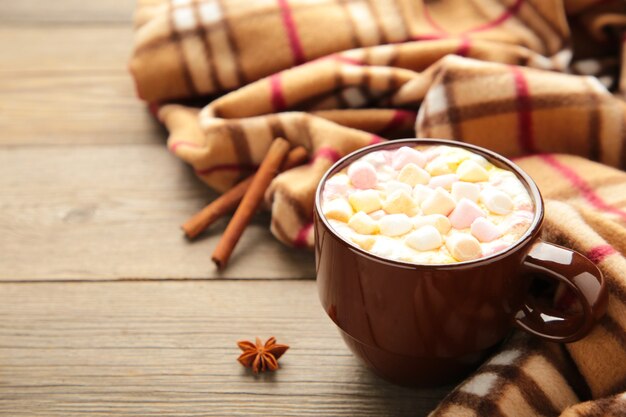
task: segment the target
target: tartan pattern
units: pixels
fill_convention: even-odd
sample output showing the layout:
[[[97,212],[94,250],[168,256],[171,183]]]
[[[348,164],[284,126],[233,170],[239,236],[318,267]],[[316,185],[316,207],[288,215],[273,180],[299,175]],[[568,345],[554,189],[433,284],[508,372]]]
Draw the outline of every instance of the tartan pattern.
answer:
[[[626,383],[626,202],[626,175],[622,170],[626,163],[626,81],[624,59],[606,39],[625,41],[618,31],[626,25],[624,2],[616,0],[469,0],[465,2],[392,0],[141,0],[136,16],[135,50],[130,64],[140,95],[150,102],[226,93],[201,109],[165,102],[155,106],[159,120],[169,129],[168,149],[190,165],[208,185],[222,192],[255,170],[275,137],[282,137],[309,150],[310,163],[277,175],[266,195],[266,206],[272,210],[271,230],[276,237],[290,246],[313,247],[312,213],[313,195],[320,178],[332,163],[353,150],[384,139],[413,136],[450,138],[475,143],[514,158],[537,182],[546,200],[545,238],[585,253],[604,272],[610,291],[608,313],[586,339],[563,347],[515,335],[500,352],[457,388],[432,412],[433,417],[491,415],[500,416],[591,416],[624,414]],[[573,42],[577,55],[571,66]]]
[[[568,31],[560,2],[555,0],[469,0],[455,5],[455,16],[463,16],[466,22],[459,26],[457,20],[451,20],[439,2],[422,3],[409,0],[259,0],[244,2],[233,0],[140,0],[135,19],[137,33],[130,67],[135,79],[139,96],[150,102],[199,96],[209,96],[229,91],[284,69],[337,52],[350,49],[423,40],[461,39],[460,52],[464,52],[469,41],[501,39],[500,48],[511,49],[510,54],[517,54],[520,47],[540,55],[544,66],[558,66],[553,56],[567,47]],[[427,66],[449,51],[442,50],[428,59]]]

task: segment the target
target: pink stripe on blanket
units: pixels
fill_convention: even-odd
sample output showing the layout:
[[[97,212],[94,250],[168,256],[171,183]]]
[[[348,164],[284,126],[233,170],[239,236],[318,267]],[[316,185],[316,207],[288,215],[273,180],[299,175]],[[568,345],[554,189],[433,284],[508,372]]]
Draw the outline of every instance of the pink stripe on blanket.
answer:
[[[579,192],[588,202],[598,209],[607,212],[615,214],[626,220],[626,212],[618,208],[612,206],[605,202],[591,187],[588,183],[573,170],[571,168],[557,160],[552,154],[542,154],[538,156],[546,163],[565,177]]]
[[[299,230],[293,243],[295,247],[303,247],[307,246],[308,241],[307,239],[313,226],[312,222],[305,225]]]
[[[270,76],[269,81],[270,84],[271,102],[275,112],[280,112],[285,110],[287,106],[285,100],[282,87],[280,76],[280,72]]]
[[[465,33],[477,32],[495,28],[495,27],[499,26],[505,22],[509,19],[517,15],[521,7],[525,0],[517,0],[514,4],[508,7],[507,10],[495,19],[491,21],[479,26],[464,32]]]
[[[254,171],[258,169],[258,166],[254,165],[244,164],[222,164],[220,165],[215,165],[215,166],[203,169],[196,169],[195,173],[200,176],[208,175],[216,172],[223,171]]]
[[[185,141],[178,141],[169,145],[169,151],[173,153],[175,152],[177,148],[181,146],[194,148],[198,148],[201,146],[196,143]]]
[[[315,161],[319,158],[324,158],[329,160],[333,162],[333,163],[340,159],[342,157],[341,156],[338,151],[332,148],[328,147],[322,147],[316,151],[311,159],[311,161]]]
[[[586,256],[594,263],[599,263],[603,261],[607,257],[618,252],[609,244],[603,244],[605,245],[600,245],[593,248],[587,252]]]
[[[405,110],[395,110],[392,117],[385,127],[381,131],[383,134],[387,132],[393,131],[401,127],[405,124],[410,121],[414,124],[417,116],[417,112]],[[378,142],[374,142],[376,143],[380,142],[380,136]]]
[[[462,36],[460,40],[460,43],[455,53],[456,55],[464,57],[468,54],[471,44],[470,38],[466,36]]]
[[[294,19],[288,0],[277,0],[280,8],[284,27],[287,35],[295,64],[298,65],[305,62],[305,58],[303,49],[297,30],[297,26]]]
[[[517,0],[497,17],[490,21],[470,29],[464,31],[461,35],[466,34],[483,31],[495,28],[501,25],[505,22],[519,13],[519,11],[525,0]],[[432,17],[429,12],[428,8],[425,3],[423,6],[423,14],[425,19],[433,29],[444,34],[449,34],[449,32],[437,23]]]
[[[518,127],[518,143],[523,152],[528,153],[535,153],[538,151],[535,147],[533,133],[532,107],[528,84],[523,72],[517,66],[510,66],[513,75],[517,99]]]

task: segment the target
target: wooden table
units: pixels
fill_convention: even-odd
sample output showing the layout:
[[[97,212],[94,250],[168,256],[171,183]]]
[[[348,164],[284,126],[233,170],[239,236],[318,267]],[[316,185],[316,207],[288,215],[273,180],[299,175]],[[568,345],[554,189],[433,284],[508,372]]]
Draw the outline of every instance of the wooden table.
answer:
[[[0,416],[146,415],[426,415],[445,394],[447,389],[422,390],[394,387],[371,374],[352,357],[317,301],[312,254],[286,249],[269,234],[266,215],[260,215],[246,233],[226,272],[218,275],[210,261],[210,253],[226,223],[221,222],[196,244],[186,242],[177,226],[214,197],[188,167],[165,150],[166,134],[136,98],[126,65],[132,39],[132,0],[86,1],[73,0],[39,1],[0,1],[0,209]],[[256,336],[274,336],[291,346],[278,372],[256,377],[235,362],[239,353],[235,341]]]

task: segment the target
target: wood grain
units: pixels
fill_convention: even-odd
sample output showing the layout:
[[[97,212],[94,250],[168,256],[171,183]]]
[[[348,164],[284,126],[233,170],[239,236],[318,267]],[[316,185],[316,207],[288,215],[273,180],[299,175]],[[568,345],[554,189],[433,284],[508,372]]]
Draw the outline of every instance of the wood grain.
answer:
[[[21,0],[17,1],[0,1],[0,21],[16,23],[27,22],[53,23],[66,22],[72,22],[81,24],[90,23],[96,23],[125,22],[130,26],[132,15],[136,1],[128,0],[91,1],[79,0],[56,0],[52,1],[30,0]]]
[[[185,219],[208,203],[215,195],[195,177],[190,168],[165,150],[164,145],[96,145],[92,146],[29,146],[0,148],[0,280],[192,279],[201,278],[314,278],[313,255],[305,251],[289,249],[272,237],[268,227],[268,215],[259,215],[245,233],[232,258],[228,268],[219,274],[210,260],[210,254],[226,224],[226,218],[213,226],[202,240],[190,243],[185,240],[179,226]]]
[[[22,145],[45,144],[53,145],[105,143],[109,144],[162,143],[167,133],[150,115],[145,104],[136,97],[133,82],[126,68],[132,42],[132,29],[128,26],[105,26],[85,27],[70,25],[61,25],[52,27],[14,26],[0,27],[0,50],[12,52],[0,55],[0,129],[3,133],[0,137],[0,145]],[[26,45],[18,49],[16,45]]]
[[[427,414],[446,393],[446,389],[419,390],[394,386],[384,382],[361,366],[345,347],[334,326],[320,308],[314,281],[209,281],[205,282],[178,282],[39,284],[0,284],[0,414],[14,417],[39,415],[54,416],[154,416],[161,415],[176,416],[253,415],[422,416]],[[280,361],[281,370],[256,377],[237,363],[236,340],[258,336],[273,336],[292,347]]]

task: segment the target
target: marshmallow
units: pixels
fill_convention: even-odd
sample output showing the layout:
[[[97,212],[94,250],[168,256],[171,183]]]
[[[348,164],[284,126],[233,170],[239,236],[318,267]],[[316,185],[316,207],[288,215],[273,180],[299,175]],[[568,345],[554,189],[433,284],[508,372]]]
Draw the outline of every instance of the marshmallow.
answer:
[[[425,251],[437,249],[444,243],[439,232],[434,226],[426,225],[411,233],[406,237],[405,242],[409,247],[419,251]]]
[[[383,205],[383,209],[388,213],[392,214],[403,213],[412,215],[415,210],[417,206],[414,202],[410,194],[402,190],[395,191],[387,197]]]
[[[452,256],[459,261],[467,261],[479,258],[482,254],[482,250],[479,242],[473,236],[463,233],[458,233],[447,238],[446,243],[446,247]]]
[[[441,187],[450,190],[452,185],[458,181],[459,177],[455,174],[446,174],[432,177],[428,184],[429,187],[435,189],[438,187]]]
[[[514,206],[516,210],[529,211],[533,211],[534,207],[532,201],[528,196],[524,195],[518,195],[514,197],[513,196],[513,200]]]
[[[421,205],[421,203],[434,193],[434,190],[426,186],[419,184],[414,187],[412,195],[416,203],[417,204]]]
[[[342,198],[339,198],[324,202],[322,209],[323,213],[326,218],[331,219],[337,220],[343,222],[347,222],[353,214],[353,210],[348,201]]]
[[[427,172],[429,172],[431,176],[436,176],[454,173],[456,165],[453,163],[449,163],[443,156],[439,156],[428,163],[425,168]]]
[[[473,182],[487,181],[489,178],[487,171],[480,165],[476,162],[469,159],[464,161],[459,165],[457,170],[457,174],[462,181]]]
[[[423,226],[428,225],[434,226],[441,234],[445,234],[449,232],[452,226],[450,221],[447,217],[439,214],[426,215],[428,216],[421,215],[413,217],[413,224],[416,230]]]
[[[402,190],[408,193],[412,193],[412,187],[406,183],[395,180],[390,180],[384,185],[384,189],[388,196],[389,195],[398,190]]]
[[[475,203],[467,199],[461,199],[448,217],[453,227],[457,229],[462,229],[469,228],[476,219],[485,215],[482,209]]]
[[[471,160],[475,162],[481,166],[486,169],[490,166],[490,164],[487,159],[480,155],[476,154],[472,154],[469,158]]]
[[[355,234],[350,237],[350,238],[353,242],[363,249],[368,251],[372,249],[372,248],[376,242],[376,238],[372,236],[366,236]]]
[[[427,161],[429,162],[442,154],[442,147],[433,147],[425,150],[423,153],[426,158]]]
[[[388,181],[394,180],[397,176],[398,174],[396,170],[395,170],[391,167],[387,165],[383,165],[383,166],[377,168],[377,177],[378,183],[384,183]]]
[[[412,224],[411,220],[407,215],[403,214],[391,214],[383,217],[379,222],[380,234],[387,236],[399,236],[407,233],[412,230]]]
[[[513,202],[510,196],[504,192],[492,187],[483,190],[480,194],[480,199],[483,203],[491,212],[502,215],[508,214],[512,211],[514,207]]]
[[[368,235],[378,232],[378,226],[376,221],[370,217],[364,212],[360,211],[351,217],[348,222],[348,226],[358,233]]]
[[[422,202],[421,207],[425,215],[426,214],[437,214],[448,215],[454,209],[456,205],[455,201],[449,193],[442,188],[437,188],[432,195],[428,197]]]
[[[426,171],[413,163],[409,163],[403,167],[398,176],[398,180],[409,185],[413,187],[418,184],[427,184],[430,179],[430,174]]]
[[[362,211],[366,213],[370,213],[382,208],[382,204],[379,195],[378,191],[369,189],[370,190],[362,190],[353,192],[348,198],[351,205],[355,212]]]
[[[377,210],[369,214],[370,217],[375,220],[379,220],[383,217],[387,215],[385,211],[381,209],[379,210]]]
[[[420,167],[424,167],[426,162],[426,158],[423,153],[410,147],[404,146],[396,150],[393,154],[391,164],[394,169],[399,170],[409,163],[413,163]]]
[[[372,253],[379,256],[387,258],[395,258],[400,247],[393,239],[383,237],[379,237],[374,244],[369,250]]]
[[[350,181],[348,176],[342,173],[338,173],[327,180],[324,185],[323,192],[323,196],[324,200],[328,200],[346,195],[350,187]]]
[[[376,168],[386,165],[388,161],[384,151],[377,151],[366,154],[361,160],[370,164]]]
[[[476,237],[480,242],[490,242],[498,238],[502,235],[501,231],[499,230],[497,226],[487,219],[483,217],[478,217],[471,225],[471,231],[472,235]]]
[[[361,189],[365,189],[374,188],[377,183],[377,175],[375,170],[373,166],[366,162],[360,161],[356,161],[349,166],[347,173],[354,187]]]
[[[464,198],[476,202],[478,201],[480,192],[480,187],[476,184],[465,182],[454,182],[451,187],[452,188],[451,193],[455,200],[459,201]]]

